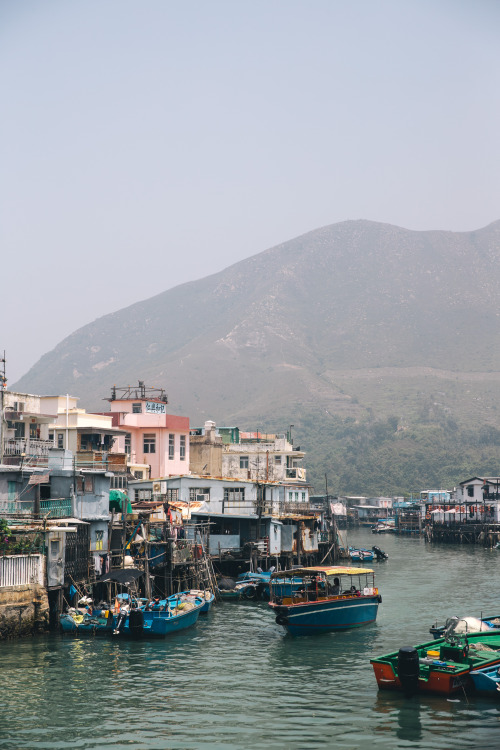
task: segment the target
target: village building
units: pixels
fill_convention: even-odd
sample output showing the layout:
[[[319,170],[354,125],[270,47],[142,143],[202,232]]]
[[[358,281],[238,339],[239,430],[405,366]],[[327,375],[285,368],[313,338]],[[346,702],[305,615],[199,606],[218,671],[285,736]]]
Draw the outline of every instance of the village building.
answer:
[[[306,484],[306,471],[302,464],[305,453],[293,445],[292,426],[284,433],[243,432],[237,427],[217,427],[214,421],[206,421],[204,427],[191,429],[190,434],[191,451],[190,466],[192,473],[237,478],[246,480]]]
[[[190,450],[189,441],[189,418],[168,414],[167,409],[168,398],[164,390],[145,386],[140,380],[137,387],[112,388],[110,403],[110,414],[113,426],[121,430],[110,451],[127,454],[129,468],[136,478],[152,478],[189,473]]]
[[[0,388],[0,463],[17,464],[24,463],[25,465],[47,461],[49,449],[54,445],[49,433],[49,426],[54,420],[56,412],[50,411],[38,395],[10,391]]]

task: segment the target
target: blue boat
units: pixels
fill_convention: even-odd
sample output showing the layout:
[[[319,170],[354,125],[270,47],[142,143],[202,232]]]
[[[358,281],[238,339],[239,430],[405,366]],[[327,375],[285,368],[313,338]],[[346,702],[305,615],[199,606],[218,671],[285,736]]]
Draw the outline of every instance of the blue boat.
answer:
[[[349,547],[349,555],[353,561],[370,562],[374,560],[375,555],[374,551],[362,548]]]
[[[169,634],[190,627],[196,623],[206,600],[196,596],[189,600],[181,594],[177,594],[170,597],[152,608],[133,608],[123,607],[115,618],[113,635],[136,638],[164,637]]]
[[[241,573],[238,577],[238,582],[254,582],[257,586],[255,596],[247,594],[244,598],[260,598],[269,601],[270,597],[270,581],[274,568],[266,572],[249,572]],[[292,585],[291,579],[281,579],[279,582],[280,592],[282,596],[286,595],[290,596],[293,591],[297,591],[302,585],[301,578],[295,578]],[[276,582],[275,586],[279,585]]]
[[[476,691],[492,694],[500,698],[500,669],[498,665],[485,667],[482,669],[470,671],[470,675]]]
[[[74,609],[71,609],[60,615],[60,625],[62,632],[77,634],[89,634],[91,635],[111,633],[113,628],[113,615],[111,611],[107,610],[99,610],[92,614],[84,613]]]
[[[374,571],[370,569],[338,566],[315,566],[273,573],[271,577],[271,598],[269,605],[276,616],[276,623],[282,626],[292,635],[306,635],[358,627],[376,621],[378,606],[382,599],[374,583]],[[302,580],[301,588],[290,595],[283,595],[280,590],[280,581],[287,580],[294,582],[298,577]]]

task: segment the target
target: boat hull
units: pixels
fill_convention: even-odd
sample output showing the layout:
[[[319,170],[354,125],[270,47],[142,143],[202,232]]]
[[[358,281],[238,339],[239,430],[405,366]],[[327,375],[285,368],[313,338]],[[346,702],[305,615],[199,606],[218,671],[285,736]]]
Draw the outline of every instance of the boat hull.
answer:
[[[374,622],[377,616],[379,601],[378,594],[373,596],[349,597],[322,600],[286,606],[272,605],[277,613],[276,622],[284,627],[292,635],[308,635],[360,627]]]

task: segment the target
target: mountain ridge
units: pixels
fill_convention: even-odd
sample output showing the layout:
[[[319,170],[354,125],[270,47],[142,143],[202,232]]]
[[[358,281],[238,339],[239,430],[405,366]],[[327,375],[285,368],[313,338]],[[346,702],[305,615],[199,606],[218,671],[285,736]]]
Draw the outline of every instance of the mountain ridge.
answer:
[[[496,406],[500,407],[500,382],[486,375],[500,371],[499,335],[500,297],[500,220],[465,234],[440,230],[417,231],[367,220],[350,220],[316,229],[256,254],[207,277],[185,283],[101,317],[72,333],[46,354],[15,384],[16,389],[42,393],[47,391],[80,395],[82,406],[97,410],[111,387],[141,380],[168,389],[172,411],[189,415],[193,425],[212,417],[219,423],[280,429],[284,423],[304,424],[303,449],[314,436],[314,420],[321,426],[326,414],[361,425],[396,418],[401,434],[410,425],[453,423],[461,429],[496,423]],[[473,385],[482,401],[472,401],[467,373],[484,373]],[[427,403],[443,385],[447,386],[437,408]],[[326,431],[337,446],[327,417]]]

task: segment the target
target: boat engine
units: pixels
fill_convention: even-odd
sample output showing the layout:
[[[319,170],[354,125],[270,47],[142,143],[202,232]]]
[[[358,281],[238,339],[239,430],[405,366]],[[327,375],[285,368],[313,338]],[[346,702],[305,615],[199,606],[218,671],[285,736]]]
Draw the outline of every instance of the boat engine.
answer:
[[[372,550],[375,554],[377,560],[387,560],[388,558],[388,554],[383,551],[377,546],[372,546]]]
[[[144,623],[144,616],[142,611],[138,609],[131,609],[129,615],[129,628],[130,632],[133,637],[138,637],[142,635]]]
[[[417,650],[413,647],[403,647],[399,649],[398,658],[398,676],[404,692],[408,696],[413,695],[418,689],[419,665],[419,659]]]

